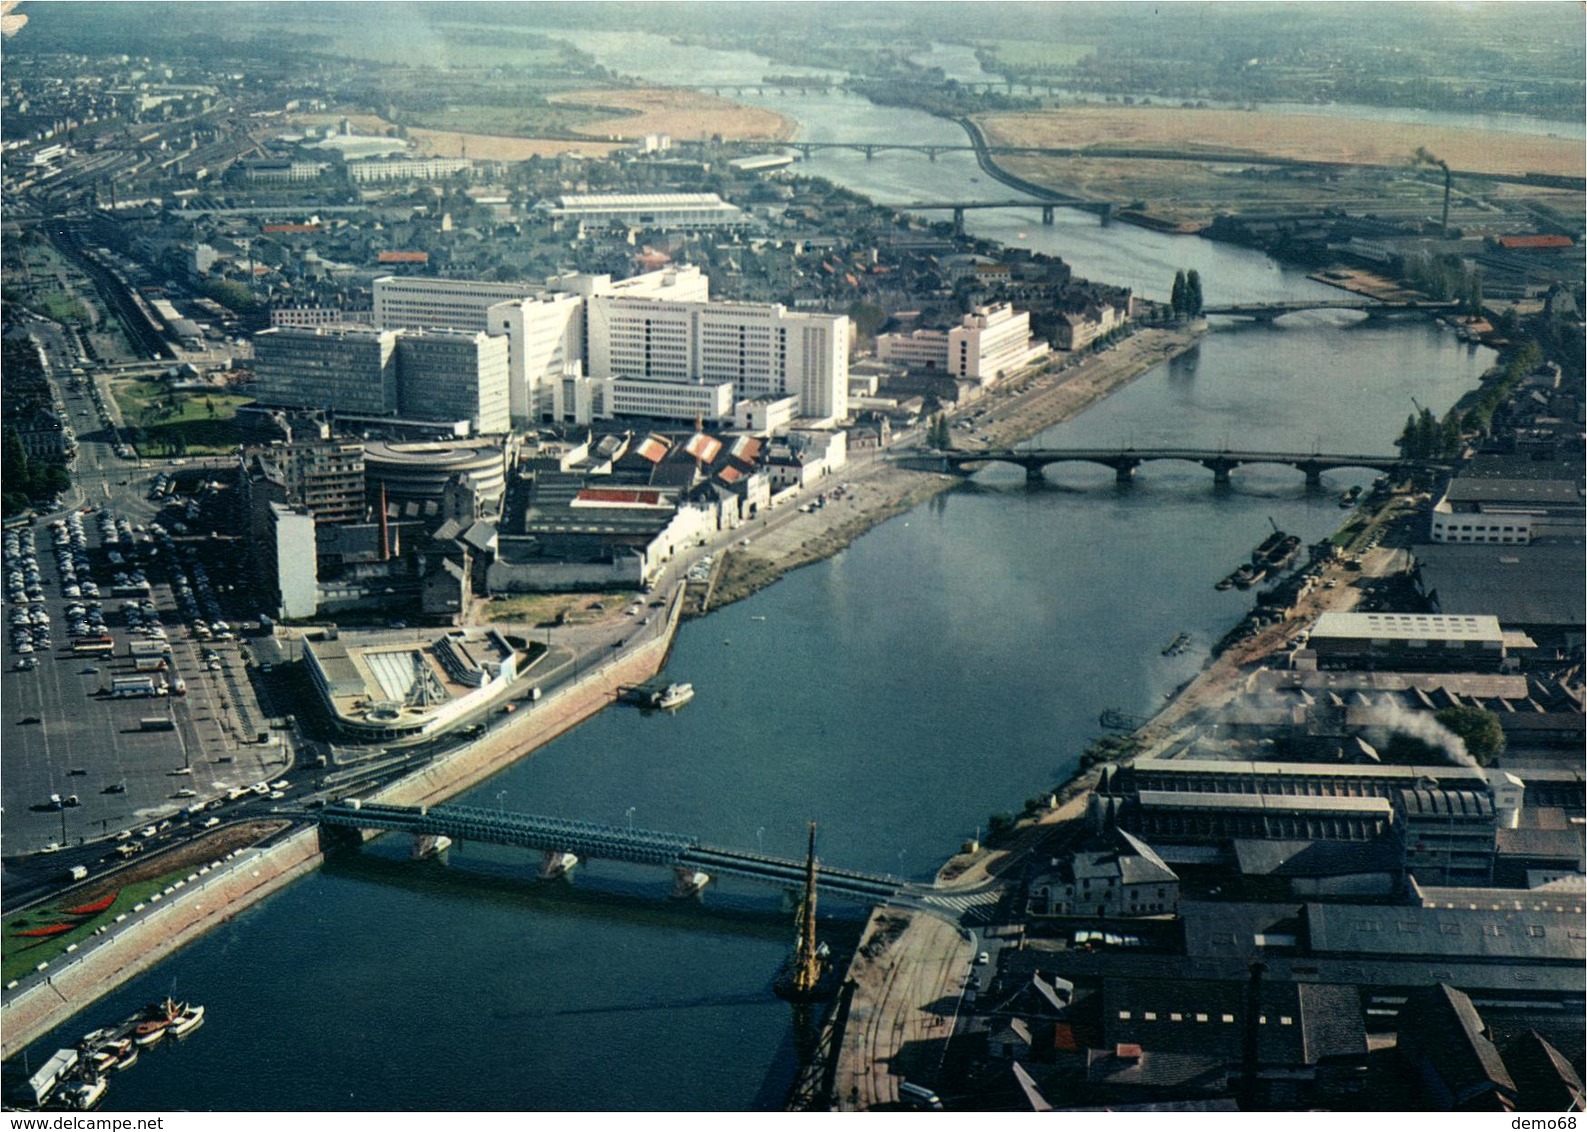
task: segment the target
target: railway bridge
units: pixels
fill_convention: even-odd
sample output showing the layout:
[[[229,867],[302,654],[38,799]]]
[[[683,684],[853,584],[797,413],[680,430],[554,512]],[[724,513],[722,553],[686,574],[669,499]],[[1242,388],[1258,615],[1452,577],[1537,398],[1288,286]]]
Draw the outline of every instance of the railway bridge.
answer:
[[[321,826],[361,838],[367,831],[408,833],[414,840],[415,852],[423,854],[442,838],[513,846],[542,852],[548,865],[563,861],[568,853],[582,859],[604,859],[673,868],[680,892],[696,891],[714,876],[732,876],[769,884],[788,890],[801,890],[805,882],[806,861],[711,846],[687,835],[456,805],[402,806],[347,800],[323,806],[318,819]],[[995,901],[996,891],[949,895],[887,875],[839,869],[822,864],[816,883],[821,896],[906,907],[959,917]]]
[[[1112,467],[1119,483],[1130,483],[1141,464],[1151,461],[1174,460],[1197,463],[1213,472],[1215,486],[1229,485],[1233,471],[1248,464],[1287,465],[1303,472],[1308,486],[1320,486],[1322,473],[1340,468],[1357,467],[1389,472],[1406,467],[1408,462],[1399,456],[1306,452],[1275,452],[1195,448],[1129,448],[1115,449],[1022,449],[1016,450],[948,451],[898,457],[906,465],[932,471],[968,474],[990,463],[1009,463],[1025,468],[1028,480],[1041,481],[1044,467],[1055,463],[1080,462]]]

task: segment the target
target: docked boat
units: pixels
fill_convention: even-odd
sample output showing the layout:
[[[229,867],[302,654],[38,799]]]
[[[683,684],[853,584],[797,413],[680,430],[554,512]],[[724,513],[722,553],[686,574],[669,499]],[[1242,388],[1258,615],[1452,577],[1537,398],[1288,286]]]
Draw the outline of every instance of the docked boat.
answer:
[[[94,1108],[102,1101],[108,1085],[103,1076],[91,1072],[88,1076],[77,1079],[63,1086],[57,1095],[64,1107],[79,1111],[84,1111]]]
[[[162,1002],[149,1005],[129,1020],[133,1040],[139,1048],[152,1046],[164,1038],[171,1025],[180,1018],[187,1008],[186,1004],[179,1005],[169,997]]]
[[[1338,502],[1339,507],[1343,509],[1347,509],[1355,505],[1361,494],[1362,488],[1358,485],[1352,487],[1340,496]]]
[[[177,1017],[169,1024],[169,1031],[174,1038],[181,1039],[199,1027],[203,1022],[205,1015],[205,1006],[184,1004],[180,1010]]]
[[[1166,646],[1161,651],[1162,656],[1173,656],[1181,654],[1188,647],[1190,640],[1190,634],[1181,632]]]
[[[139,1056],[138,1048],[133,1040],[125,1038],[107,1042],[94,1046],[87,1056],[88,1063],[96,1074],[102,1075],[127,1069],[136,1064]]]
[[[693,698],[694,694],[692,684],[687,683],[669,684],[655,699],[654,706],[664,710],[670,710],[681,706]]]
[[[1241,566],[1232,577],[1234,586],[1246,590],[1266,576],[1266,569],[1247,564]]]

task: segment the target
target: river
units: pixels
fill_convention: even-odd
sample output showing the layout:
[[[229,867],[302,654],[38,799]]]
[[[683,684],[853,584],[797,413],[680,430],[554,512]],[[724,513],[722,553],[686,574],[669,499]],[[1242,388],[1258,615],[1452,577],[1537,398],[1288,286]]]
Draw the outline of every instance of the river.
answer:
[[[482,805],[694,834],[714,843],[798,856],[807,819],[819,820],[821,856],[834,864],[924,878],[993,814],[1061,781],[1092,737],[1102,708],[1146,714],[1199,669],[1209,645],[1243,614],[1250,597],[1212,588],[1275,523],[1312,541],[1340,524],[1334,494],[1371,473],[1342,473],[1311,494],[1290,469],[1245,469],[1220,493],[1200,466],[1154,463],[1121,491],[1106,470],[1068,466],[1034,489],[1017,469],[995,469],[872,531],[843,552],[682,630],[666,675],[695,683],[697,699],[673,716],[612,709],[459,800]],[[241,915],[31,1047],[30,1061],[168,991],[208,1005],[205,1028],[174,1048],[155,1048],[109,1089],[107,1109],[748,1109],[780,1107],[796,1066],[790,1011],[769,989],[793,932],[777,895],[727,883],[693,904],[666,901],[669,874],[592,862],[569,883],[536,883],[527,855],[465,844],[448,865],[407,863],[404,844],[375,842]],[[1372,323],[1338,313],[1290,316],[1269,327],[1227,326],[1040,441],[1054,443],[1192,443],[1388,452],[1414,398],[1441,414],[1493,359],[1426,321]],[[1336,295],[1254,253],[1064,213],[1051,228],[1017,212],[971,214],[971,231],[1061,254],[1081,274],[1164,295],[1177,267],[1200,270],[1208,302]],[[809,169],[882,199],[974,195],[975,165],[951,157],[830,155]],[[765,98],[815,137],[958,137],[954,126],[844,98]],[[601,62],[655,78],[744,66],[740,56],[633,48],[602,39]],[[1179,631],[1192,633],[1193,649],[1169,659],[1160,650]]]

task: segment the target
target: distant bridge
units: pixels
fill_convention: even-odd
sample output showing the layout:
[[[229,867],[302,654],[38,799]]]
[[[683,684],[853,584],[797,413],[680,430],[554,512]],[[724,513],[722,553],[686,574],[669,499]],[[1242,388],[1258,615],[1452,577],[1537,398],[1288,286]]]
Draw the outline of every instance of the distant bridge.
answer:
[[[1388,472],[1404,467],[1408,463],[1399,456],[1351,454],[1246,451],[1227,449],[1184,448],[1048,449],[953,451],[899,457],[901,463],[929,470],[966,474],[987,463],[1009,463],[1025,468],[1028,480],[1041,481],[1043,469],[1050,464],[1070,462],[1091,463],[1113,468],[1119,483],[1131,483],[1138,467],[1147,461],[1174,460],[1198,463],[1213,472],[1215,485],[1228,485],[1233,471],[1248,464],[1271,464],[1291,466],[1305,473],[1307,486],[1320,486],[1322,473],[1340,468],[1359,467]]]
[[[1040,209],[1042,225],[1053,225],[1055,221],[1055,209],[1062,207],[1098,213],[1105,216],[1111,215],[1113,208],[1109,203],[1087,201],[1054,193],[1044,193],[1041,197],[992,201],[925,201],[894,203],[882,203],[877,206],[901,212],[952,211],[955,235],[964,235],[964,215],[967,210],[992,209],[1030,208]]]
[[[1220,315],[1250,318],[1260,322],[1270,322],[1285,314],[1313,310],[1348,310],[1365,312],[1369,318],[1381,318],[1404,312],[1451,313],[1459,311],[1459,301],[1431,300],[1378,300],[1359,298],[1316,301],[1279,301],[1208,306],[1201,311],[1205,315]]]
[[[701,878],[729,875],[795,890],[804,887],[805,861],[712,847],[686,835],[453,805],[411,807],[346,801],[326,805],[318,814],[321,826],[352,831],[378,830],[408,833],[419,848],[439,837],[521,847],[551,855],[573,853],[581,859],[615,860],[674,868],[681,882],[704,883]],[[995,893],[949,895],[890,876],[838,869],[823,864],[818,871],[818,893],[873,904],[885,903],[961,915],[996,900]]]

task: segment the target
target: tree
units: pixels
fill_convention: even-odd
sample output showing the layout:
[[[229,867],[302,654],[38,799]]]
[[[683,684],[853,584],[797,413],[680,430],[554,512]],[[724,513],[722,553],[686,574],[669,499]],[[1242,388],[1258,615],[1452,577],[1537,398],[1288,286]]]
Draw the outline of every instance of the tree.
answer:
[[[1467,752],[1480,766],[1488,766],[1505,750],[1506,739],[1497,714],[1481,708],[1463,705],[1446,708],[1435,713],[1435,719],[1464,742]]]
[[[1203,303],[1202,287],[1198,271],[1193,269],[1188,272],[1186,279],[1185,299],[1186,313],[1189,317],[1198,318],[1202,316]]]
[[[1171,309],[1176,316],[1181,316],[1185,313],[1186,279],[1184,270],[1178,270],[1176,274],[1172,286],[1170,300]]]
[[[854,322],[860,336],[866,338],[873,337],[885,322],[888,316],[886,311],[879,305],[862,300],[856,300],[849,308],[848,315]]]
[[[1469,274],[1466,280],[1466,291],[1464,296],[1466,312],[1472,316],[1480,316],[1483,311],[1482,277],[1480,271],[1473,269]]]

